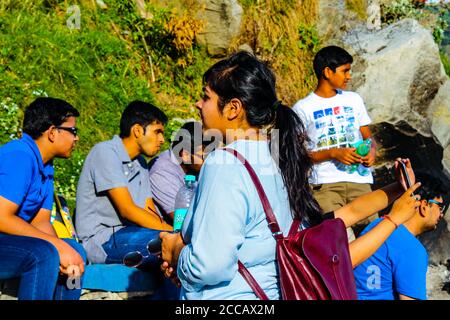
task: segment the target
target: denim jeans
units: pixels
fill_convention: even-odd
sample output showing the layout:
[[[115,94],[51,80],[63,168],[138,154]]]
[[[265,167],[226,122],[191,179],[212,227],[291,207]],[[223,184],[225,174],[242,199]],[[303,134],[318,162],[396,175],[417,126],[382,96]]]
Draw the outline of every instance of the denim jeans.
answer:
[[[177,299],[179,298],[179,289],[167,279],[165,279],[159,267],[162,262],[159,258],[148,253],[147,248],[147,243],[151,240],[159,237],[160,230],[156,230],[135,226],[127,226],[115,232],[107,242],[102,245],[107,255],[105,263],[110,264],[118,263],[122,265],[124,256],[128,253],[136,251],[140,252],[144,258],[142,263],[139,267],[139,269],[153,273],[158,283],[158,289],[153,296],[152,299],[168,300]]]
[[[151,240],[159,237],[160,230],[156,230],[135,226],[127,226],[115,232],[106,243],[102,246],[107,255],[106,262],[108,264],[118,263],[122,265],[124,256],[128,253],[136,251],[140,252],[145,257],[140,267],[141,269],[151,268],[155,266],[159,266],[160,262],[158,258],[149,254],[147,250],[147,243]]]
[[[81,287],[77,285],[76,281],[67,280],[67,276],[62,276],[59,271],[60,261],[59,254],[56,248],[50,243],[44,240],[37,238],[11,235],[0,233],[0,279],[20,278],[20,283],[18,293],[18,300],[78,300],[81,294]],[[81,255],[84,261],[86,261],[86,255],[82,246],[72,239],[63,239]]]

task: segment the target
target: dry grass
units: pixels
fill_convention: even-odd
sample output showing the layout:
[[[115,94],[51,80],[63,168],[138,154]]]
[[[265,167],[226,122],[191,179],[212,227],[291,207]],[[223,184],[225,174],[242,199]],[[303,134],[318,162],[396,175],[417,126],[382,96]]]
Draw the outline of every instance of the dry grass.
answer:
[[[366,6],[367,8],[366,1],[368,1],[369,0],[347,0],[345,1],[346,7],[347,9],[356,13],[357,13],[358,18],[362,20],[366,20],[367,18]]]
[[[257,56],[268,62],[275,72],[277,77],[277,86],[279,98],[285,103],[291,105],[308,94],[315,86],[316,80],[312,70],[312,60],[315,52],[302,48],[299,44],[299,27],[304,26],[314,28],[317,15],[317,0],[292,1],[260,0],[253,1],[245,7],[240,37],[233,42],[230,51],[235,51],[241,44],[247,44],[251,46]]]

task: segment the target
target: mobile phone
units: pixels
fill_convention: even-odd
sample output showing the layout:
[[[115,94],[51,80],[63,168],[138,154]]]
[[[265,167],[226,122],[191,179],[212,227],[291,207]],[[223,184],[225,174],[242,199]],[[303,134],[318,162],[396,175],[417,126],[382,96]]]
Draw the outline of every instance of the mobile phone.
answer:
[[[406,186],[408,190],[411,186],[412,185],[411,182],[409,175],[407,171],[406,166],[404,162],[400,160],[399,162],[401,173],[402,171],[404,178],[405,176]]]

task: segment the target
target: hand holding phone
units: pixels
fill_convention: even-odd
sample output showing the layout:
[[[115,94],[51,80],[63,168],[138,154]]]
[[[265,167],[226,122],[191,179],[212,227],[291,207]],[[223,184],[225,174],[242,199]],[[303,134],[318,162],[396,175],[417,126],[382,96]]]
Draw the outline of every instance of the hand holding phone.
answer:
[[[405,190],[410,188],[415,181],[413,181],[414,177],[411,177],[409,173],[408,172],[407,166],[403,159],[397,159],[398,167],[399,165],[401,174],[399,178],[399,182],[401,183],[403,182],[405,183],[404,187],[406,187]],[[406,159],[406,162],[409,162],[409,159]]]

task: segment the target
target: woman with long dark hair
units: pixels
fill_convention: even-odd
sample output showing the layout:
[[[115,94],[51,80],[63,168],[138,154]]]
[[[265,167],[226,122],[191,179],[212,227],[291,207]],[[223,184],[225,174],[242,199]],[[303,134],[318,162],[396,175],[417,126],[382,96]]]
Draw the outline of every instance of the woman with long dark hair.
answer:
[[[162,268],[166,275],[173,275],[173,268],[177,265],[177,276],[183,288],[182,299],[255,299],[256,295],[238,272],[238,260],[242,261],[270,299],[280,298],[276,261],[276,250],[275,241],[268,227],[262,205],[252,180],[242,163],[230,153],[219,149],[210,154],[203,165],[199,180],[199,186],[188,215],[193,217],[183,225],[183,236],[187,246],[179,234],[162,233],[164,263]],[[293,111],[278,100],[275,89],[275,76],[265,64],[249,53],[239,52],[226,59],[219,61],[204,74],[204,95],[196,105],[200,112],[205,130],[214,129],[223,137],[226,145],[242,154],[253,168],[261,182],[283,234],[287,234],[294,218],[302,220],[302,228],[321,223],[323,216],[320,207],[313,197],[308,182],[312,162],[306,147],[307,137],[302,122]],[[391,215],[399,224],[413,212],[406,207],[413,205],[406,199],[402,206],[396,205]],[[346,224],[355,222],[371,213],[350,212],[350,218],[344,218],[345,209],[335,216],[342,217]],[[383,221],[379,229],[388,235],[392,232],[389,222]],[[366,211],[377,210],[379,206],[386,204],[387,198],[379,201]],[[399,195],[402,190],[398,187],[394,193]],[[364,255],[358,252],[358,260]]]

